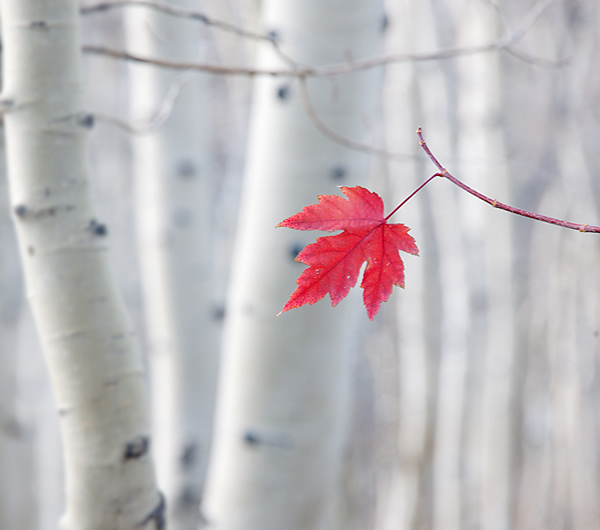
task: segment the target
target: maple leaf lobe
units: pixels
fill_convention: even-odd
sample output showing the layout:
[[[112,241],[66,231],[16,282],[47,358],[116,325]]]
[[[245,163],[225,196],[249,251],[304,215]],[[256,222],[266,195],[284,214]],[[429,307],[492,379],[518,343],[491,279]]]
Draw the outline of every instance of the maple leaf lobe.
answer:
[[[391,295],[393,285],[404,287],[404,265],[398,251],[418,254],[418,249],[412,236],[408,235],[409,228],[404,225],[388,223],[383,214],[383,202],[380,196],[360,186],[341,188],[347,199],[336,195],[320,195],[318,203],[304,207],[301,212],[284,220],[276,226],[302,230],[318,230],[331,231],[342,230],[342,234],[320,237],[298,254],[296,260],[309,266],[297,280],[298,287],[285,305],[281,312],[307,304],[312,305],[329,293],[333,307],[337,305],[356,284],[363,263],[367,263],[361,286],[364,290],[363,299],[369,317],[372,321],[381,306]]]

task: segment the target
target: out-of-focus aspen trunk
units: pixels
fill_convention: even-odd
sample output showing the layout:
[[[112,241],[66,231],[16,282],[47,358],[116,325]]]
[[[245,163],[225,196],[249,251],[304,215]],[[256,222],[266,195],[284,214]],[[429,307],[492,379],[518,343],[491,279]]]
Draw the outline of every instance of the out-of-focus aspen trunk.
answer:
[[[497,211],[460,191],[456,196],[436,188],[452,188],[440,179],[415,199],[424,212],[423,227],[413,221],[410,203],[402,209],[402,221],[410,225],[419,245],[426,278],[420,300],[411,299],[415,273],[407,263],[407,291],[399,298],[400,450],[387,504],[379,511],[383,528],[441,528],[523,529],[596,528],[600,522],[596,499],[600,484],[597,468],[598,421],[594,406],[598,399],[598,306],[598,239]],[[593,110],[600,84],[594,63],[599,9],[593,2],[582,1],[565,5],[552,4],[508,54],[488,53],[410,66],[419,89],[411,91],[400,67],[391,67],[389,94],[409,101],[410,111],[390,104],[388,146],[405,151],[399,122],[418,115],[410,130],[422,124],[431,148],[452,173],[488,196],[531,210],[575,221],[598,224],[598,119]],[[398,51],[421,52],[489,43],[509,27],[517,28],[534,4],[452,2],[404,3],[390,17]],[[430,400],[437,406],[432,437],[422,436]],[[411,348],[421,355],[423,339],[430,353],[426,361],[413,359]],[[570,56],[569,67],[551,66],[552,58]],[[421,169],[420,183],[435,170],[427,162]],[[401,199],[411,189],[403,190],[391,173]],[[451,339],[461,338],[462,347],[453,348]],[[401,167],[403,177],[413,170]],[[408,35],[403,43],[397,31]]]
[[[18,384],[19,324],[22,316],[23,302],[23,292],[22,277],[13,224],[10,216],[7,181],[4,165],[5,161],[3,146],[0,150],[0,162],[3,166],[0,170],[0,528],[16,528],[26,530],[35,528],[37,512],[33,495],[32,456],[31,434],[20,416],[18,406]],[[2,142],[4,137],[2,130]]]
[[[204,73],[176,73],[151,66],[135,65],[130,68],[130,97],[133,121],[150,116],[166,102],[171,103],[167,119],[157,130],[132,136],[139,248],[152,379],[154,437],[158,478],[167,500],[169,527],[174,530],[195,529],[199,523],[199,509],[211,437],[218,360],[217,326],[221,320],[213,301],[211,221],[213,212],[211,197],[212,189],[215,116],[211,109],[212,79]],[[169,16],[147,8],[134,8],[127,12],[128,49],[145,56],[193,61],[208,56],[206,29],[197,22]],[[177,2],[177,7],[198,8],[198,1]]]
[[[255,82],[246,175],[227,316],[213,461],[209,470],[205,515],[212,527],[225,530],[309,530],[325,528],[342,456],[357,326],[355,300],[346,300],[333,310],[327,300],[311,307],[296,309],[275,318],[294,289],[295,281],[303,269],[293,258],[315,235],[274,228],[277,223],[315,201],[319,194],[336,193],[336,185],[355,185],[365,180],[368,157],[333,142],[315,127],[302,104],[298,81],[262,78]],[[286,54],[303,63],[323,64],[370,56],[379,53],[383,13],[380,2],[298,1],[270,1],[263,4],[264,31],[274,34]],[[333,81],[307,80],[308,92],[319,116],[331,128],[354,139],[366,139],[373,123],[379,73],[370,72]],[[271,48],[264,48],[259,55],[260,66],[267,67],[286,65]]]
[[[420,255],[418,260],[405,260],[406,289],[393,299],[398,309],[394,324],[397,341],[397,372],[394,382],[397,388],[398,429],[394,436],[396,456],[392,476],[383,468],[381,474],[388,480],[388,486],[382,481],[378,497],[378,527],[386,530],[424,528],[430,517],[430,499],[427,492],[430,481],[435,389],[434,382],[437,355],[432,359],[433,345],[439,342],[437,323],[431,315],[433,307],[426,293],[434,294],[435,288],[433,280],[437,269],[435,261],[435,242],[429,204],[425,190],[403,207],[396,215],[397,222],[408,223],[419,247]],[[415,131],[419,125],[423,125],[417,95],[417,67],[413,64],[388,66],[384,96],[384,112],[386,147],[391,153],[406,153],[406,161],[389,161],[389,174],[392,197],[389,205],[398,204],[423,182],[429,169],[421,154]],[[418,3],[406,4],[389,1],[386,11],[390,21],[386,52],[391,55],[414,47],[421,7]]]
[[[461,202],[462,192],[444,182],[438,182],[426,189],[425,208],[426,237],[431,238],[428,242],[428,253],[424,260],[435,260],[427,266],[429,273],[423,294],[426,298],[427,327],[422,328],[426,335],[432,366],[428,377],[433,387],[430,391],[433,398],[431,437],[422,439],[431,444],[431,491],[429,523],[436,530],[461,530],[464,526],[464,484],[461,473],[464,444],[463,431],[467,396],[465,390],[467,375],[469,321],[470,317],[469,282],[464,235],[467,224]],[[415,64],[416,87],[419,98],[419,117],[429,143],[444,163],[456,148],[453,109],[455,105],[451,67],[436,62]],[[435,50],[450,46],[445,29],[448,23],[448,14],[438,2],[421,2],[416,9],[417,20],[412,22],[416,50]],[[436,171],[425,159],[423,180]]]
[[[87,129],[94,122],[83,106],[80,65],[78,3],[72,0],[2,0],[4,72],[3,103],[7,108],[5,119],[10,193],[29,300],[44,350],[60,417],[66,464],[67,508],[59,527],[64,530],[128,530],[161,527],[162,501],[156,488],[151,457],[145,379],[137,343],[109,269],[105,242],[110,230],[94,215],[90,197],[86,148]]]
[[[472,307],[469,330],[469,380],[465,382],[466,410],[464,453],[469,460],[465,467],[465,524],[488,530],[508,530],[513,528],[514,498],[512,491],[514,484],[515,421],[518,417],[515,399],[515,369],[516,343],[515,339],[514,258],[512,234],[514,216],[497,210],[467,194],[460,193],[460,203],[465,221],[463,227],[466,243],[466,254],[469,271],[469,294]],[[458,160],[453,165],[454,170],[466,182],[490,196],[511,204],[510,178],[506,165],[497,162],[506,158],[502,125],[501,62],[498,54],[481,54],[456,61],[457,105],[456,135]],[[502,29],[496,12],[490,5],[467,4],[452,11],[456,30],[456,46],[470,46],[486,43]]]
[[[529,528],[536,524],[552,529],[568,527],[578,530],[600,527],[598,457],[599,436],[597,406],[600,393],[597,376],[600,353],[600,285],[597,272],[600,255],[598,240],[551,227],[534,226],[527,255],[531,293],[527,300],[529,358],[523,409],[525,441],[524,462],[519,500],[518,528]],[[555,10],[556,19],[551,27],[542,26],[536,43],[552,37],[552,46],[536,47],[536,52],[552,50],[559,55],[564,53],[564,41],[569,42],[574,51],[568,73],[551,77],[541,102],[532,97],[528,102],[533,117],[539,116],[544,121],[536,127],[545,150],[536,154],[547,173],[532,180],[538,195],[539,208],[561,217],[600,225],[598,174],[600,170],[598,155],[599,127],[598,114],[592,110],[600,87],[596,68],[600,12],[594,3],[584,2]]]

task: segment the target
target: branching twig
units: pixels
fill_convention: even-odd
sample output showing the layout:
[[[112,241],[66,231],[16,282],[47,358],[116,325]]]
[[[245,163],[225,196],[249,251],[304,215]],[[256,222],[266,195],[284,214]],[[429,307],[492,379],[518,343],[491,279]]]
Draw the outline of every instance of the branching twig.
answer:
[[[298,80],[300,89],[301,100],[305,111],[312,122],[323,134],[338,143],[351,149],[364,152],[370,155],[391,160],[406,160],[415,157],[412,155],[391,153],[383,149],[377,148],[351,139],[331,129],[319,116],[310,99],[306,84],[306,79],[300,76]]]
[[[447,169],[443,167],[427,145],[423,137],[422,130],[419,126],[417,133],[420,141],[420,145],[439,171],[427,180],[424,184],[419,187],[418,191],[434,178],[439,176],[447,179],[460,188],[495,208],[501,209],[521,216],[582,232],[587,232],[600,233],[600,227],[592,225],[574,223],[546,216],[511,206],[490,198],[471,188],[449,173]],[[398,208],[391,212],[394,213]],[[408,197],[414,196],[414,193]],[[406,203],[405,199],[402,204]]]
[[[82,7],[80,9],[80,14],[85,15],[103,12],[116,8],[120,8],[132,6],[140,6],[150,8],[175,17],[184,18],[200,22],[206,25],[215,27],[222,30],[235,34],[241,37],[272,42],[274,39],[272,36],[259,34],[239,27],[233,24],[216,19],[200,12],[171,6],[163,3],[146,0],[121,0],[110,2],[101,2]]]
[[[121,50],[117,50],[102,46],[83,45],[84,52],[108,56],[112,58],[144,63],[171,69],[199,70],[222,75],[262,75],[286,77],[338,77],[391,64],[410,62],[427,61],[460,57],[492,51],[508,49],[522,39],[532,25],[553,0],[540,0],[515,31],[508,30],[499,39],[487,44],[454,48],[428,53],[394,54],[380,57],[318,67],[302,66],[283,54],[284,59],[292,66],[288,69],[272,69],[250,68],[235,66],[225,66],[205,63],[174,61],[140,56]],[[119,5],[144,5],[161,9],[172,14],[180,13],[189,17],[235,32],[240,35],[270,42],[278,53],[282,53],[275,38],[268,36],[262,36],[210,18],[203,14],[166,7],[155,2],[135,1],[101,3],[102,9]],[[94,9],[100,11],[100,7],[90,6],[87,10]]]
[[[136,123],[130,122],[117,117],[98,113],[93,114],[95,119],[118,127],[132,134],[146,134],[154,132],[160,128],[169,117],[180,92],[182,86],[197,74],[194,72],[183,72],[174,78],[163,100],[154,112],[147,118],[142,118]]]

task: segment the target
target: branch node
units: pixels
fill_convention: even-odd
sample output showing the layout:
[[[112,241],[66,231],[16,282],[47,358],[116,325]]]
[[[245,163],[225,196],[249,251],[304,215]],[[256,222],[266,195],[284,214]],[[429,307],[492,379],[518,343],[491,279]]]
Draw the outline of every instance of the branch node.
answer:
[[[581,232],[586,232],[586,227],[589,225],[585,224],[582,224],[579,230]]]
[[[125,460],[135,459],[139,458],[148,452],[150,442],[149,437],[145,436],[138,436],[126,444],[123,456]]]

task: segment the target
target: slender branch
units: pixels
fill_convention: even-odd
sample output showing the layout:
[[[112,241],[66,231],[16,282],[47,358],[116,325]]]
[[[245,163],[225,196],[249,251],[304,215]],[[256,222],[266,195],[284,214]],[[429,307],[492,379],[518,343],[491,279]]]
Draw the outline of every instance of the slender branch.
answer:
[[[147,117],[139,119],[134,122],[124,120],[118,117],[99,113],[94,114],[95,119],[122,129],[132,134],[139,135],[151,133],[156,131],[161,128],[164,123],[170,116],[176,101],[180,93],[182,86],[192,78],[198,74],[194,72],[181,72],[172,81],[164,98],[158,107]]]
[[[454,58],[510,48],[520,41],[540,15],[553,0],[541,0],[537,3],[515,31],[508,30],[499,38],[487,44],[454,48],[428,53],[395,54],[379,57],[318,67],[305,66],[284,55],[275,37],[251,32],[227,23],[210,18],[201,13],[168,7],[156,2],[140,0],[134,1],[124,0],[120,2],[107,2],[83,8],[82,12],[89,13],[127,5],[141,5],[158,9],[175,16],[185,16],[249,38],[258,39],[270,42],[274,47],[276,52],[289,64],[291,68],[273,69],[249,68],[237,66],[224,66],[204,63],[173,61],[142,56],[124,51],[102,46],[84,45],[83,52],[107,56],[117,59],[134,61],[171,69],[198,70],[223,75],[263,75],[283,77],[339,77],[391,64],[426,61]]]
[[[397,154],[391,153],[383,149],[377,148],[351,139],[337,132],[329,127],[321,118],[318,114],[311,101],[307,89],[305,77],[302,76],[298,78],[300,90],[301,100],[305,111],[312,122],[323,134],[339,144],[354,150],[364,152],[370,155],[390,160],[406,160],[415,157],[407,154]]]
[[[421,127],[417,129],[420,145],[430,159],[440,171],[428,179],[425,184],[437,176],[445,177],[457,186],[472,195],[494,207],[500,209],[525,217],[555,225],[583,232],[587,232],[600,233],[600,227],[592,225],[574,223],[550,217],[514,207],[490,198],[468,186],[448,172],[437,159],[424,140]]]
[[[156,2],[148,0],[119,0],[121,1],[101,2],[81,7],[79,12],[83,15],[105,12],[111,9],[133,6],[140,6],[150,8],[175,17],[191,19],[216,28],[247,38],[272,42],[275,40],[272,36],[256,33],[227,22],[213,18],[201,12],[171,6],[160,2]]]

